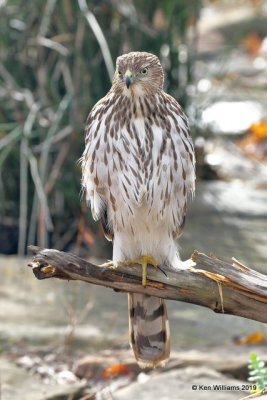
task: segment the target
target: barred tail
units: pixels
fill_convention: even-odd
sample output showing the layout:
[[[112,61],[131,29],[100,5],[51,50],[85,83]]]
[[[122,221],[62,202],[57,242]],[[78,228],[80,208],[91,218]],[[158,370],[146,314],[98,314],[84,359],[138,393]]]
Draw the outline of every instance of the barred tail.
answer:
[[[153,368],[165,365],[169,358],[170,352],[170,337],[169,324],[166,307],[164,300],[156,297],[136,293],[128,295],[129,325],[130,343],[138,363],[141,368]]]

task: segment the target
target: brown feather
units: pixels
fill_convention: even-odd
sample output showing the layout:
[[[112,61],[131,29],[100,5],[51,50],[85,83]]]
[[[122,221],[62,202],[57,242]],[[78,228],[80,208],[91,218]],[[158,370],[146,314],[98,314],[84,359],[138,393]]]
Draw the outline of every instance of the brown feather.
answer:
[[[129,331],[130,343],[138,363],[143,368],[154,368],[165,365],[169,357],[170,351],[170,337],[169,324],[166,307],[164,300],[159,298],[141,294],[129,294],[128,297],[129,321]]]

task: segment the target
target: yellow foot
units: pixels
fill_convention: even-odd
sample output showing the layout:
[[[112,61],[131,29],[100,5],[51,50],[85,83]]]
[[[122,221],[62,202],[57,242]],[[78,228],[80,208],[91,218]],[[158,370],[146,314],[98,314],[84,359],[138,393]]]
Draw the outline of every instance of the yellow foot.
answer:
[[[148,255],[144,255],[138,259],[132,260],[127,260],[122,263],[125,265],[127,265],[138,264],[142,266],[142,286],[146,287],[147,275],[147,266],[148,264],[153,266],[153,267],[157,268],[158,264],[156,260],[153,256]]]

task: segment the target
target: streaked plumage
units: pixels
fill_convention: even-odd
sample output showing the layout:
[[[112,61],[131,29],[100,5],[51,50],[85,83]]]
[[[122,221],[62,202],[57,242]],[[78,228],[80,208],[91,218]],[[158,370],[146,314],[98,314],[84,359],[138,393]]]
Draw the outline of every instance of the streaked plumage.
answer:
[[[119,57],[116,64],[116,70],[111,90],[94,107],[88,117],[86,127],[86,145],[82,158],[82,184],[86,191],[87,200],[91,203],[92,214],[95,220],[101,219],[108,239],[113,241],[113,261],[117,262],[149,255],[153,256],[161,267],[168,266],[179,269],[180,259],[175,241],[180,235],[184,225],[188,195],[195,193],[195,160],[193,146],[186,117],[177,101],[163,91],[163,72],[158,58],[150,53],[142,52],[132,52]],[[130,331],[130,340],[139,365],[153,367],[164,364],[169,355],[169,327],[165,304],[162,299],[138,294],[129,295]]]

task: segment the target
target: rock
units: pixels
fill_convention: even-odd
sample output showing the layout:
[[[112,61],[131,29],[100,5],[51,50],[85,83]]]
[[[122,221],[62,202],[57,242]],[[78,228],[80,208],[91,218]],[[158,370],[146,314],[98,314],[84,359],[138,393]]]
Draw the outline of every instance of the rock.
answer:
[[[241,380],[246,380],[248,375],[248,371],[247,367],[249,359],[249,353],[254,352],[267,364],[267,346],[264,344],[260,345],[252,345],[238,346],[232,343],[231,345],[209,348],[205,347],[197,349],[189,349],[177,351],[172,351],[170,360],[161,372],[164,372],[176,369],[180,369],[192,366],[197,367],[203,366],[235,378]],[[100,351],[97,355],[89,355],[77,360],[73,368],[74,374],[81,379],[99,379],[104,369],[105,369],[119,362],[126,365],[132,376],[142,377],[141,372],[150,373],[151,369],[140,369],[134,359],[130,349],[116,349]]]
[[[78,382],[78,378],[72,372],[68,370],[62,370],[64,371],[60,371],[57,375],[57,382],[62,385],[63,384],[72,384]]]
[[[156,372],[152,374],[149,380],[145,380],[141,379],[141,383],[137,381],[124,388],[117,390],[114,394],[115,400],[153,400],[157,399],[164,400],[203,400],[216,398],[216,400],[235,400],[249,394],[241,389],[244,382],[229,378],[216,371],[206,367],[188,367],[181,369],[175,370],[159,374]],[[225,390],[216,389],[216,385],[223,385]],[[234,387],[232,391],[230,387]]]
[[[83,390],[86,385],[86,381],[80,381],[74,384],[62,385],[55,383],[46,384],[37,376],[30,373],[26,370],[17,366],[5,358],[2,358],[0,366],[1,388],[1,397],[5,400],[58,400],[79,399]]]
[[[17,359],[17,362],[16,362],[18,366],[23,367],[29,370],[36,366],[41,364],[41,358],[39,357],[32,357],[28,355],[25,355]]]

